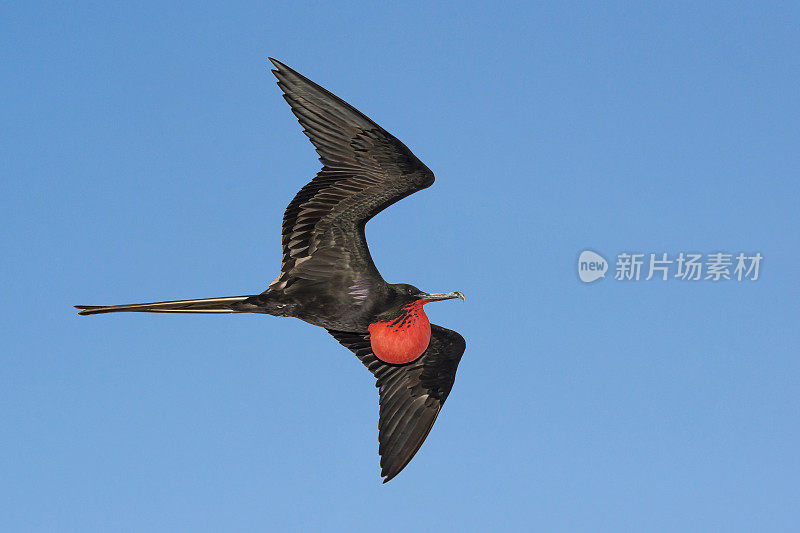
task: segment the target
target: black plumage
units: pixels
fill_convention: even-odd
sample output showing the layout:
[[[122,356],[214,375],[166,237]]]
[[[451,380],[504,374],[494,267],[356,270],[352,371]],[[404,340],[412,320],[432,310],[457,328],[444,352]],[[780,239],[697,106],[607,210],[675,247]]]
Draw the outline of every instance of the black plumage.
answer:
[[[467,344],[459,333],[428,323],[421,306],[429,301],[464,297],[460,292],[430,294],[405,284],[388,284],[380,275],[370,255],[365,236],[365,224],[380,211],[403,198],[434,183],[433,173],[402,143],[349,104],[275,59],[271,59],[283,95],[318,153],[323,166],[315,178],[298,192],[285,211],[282,228],[283,253],[280,274],[263,293],[256,295],[111,306],[78,306],[82,315],[124,311],[186,313],[228,313],[249,312],[295,317],[327,329],[337,340],[353,352],[375,376],[380,393],[379,437],[382,473],[387,482],[407,465],[427,436],[453,384],[456,368]],[[418,358],[402,365],[379,360],[369,327],[378,325],[397,329],[398,339],[420,347]],[[386,342],[394,342],[395,330],[390,329]],[[400,338],[414,324],[413,336]]]
[[[376,386],[379,390],[379,453],[381,457],[381,473],[386,483],[399,473],[415,455],[427,436],[454,384],[456,369],[466,347],[463,337],[456,332],[432,324],[431,341],[425,353],[416,361],[403,365],[390,365],[379,360],[371,351],[369,334],[363,334],[328,330],[338,341],[354,353],[376,378]]]

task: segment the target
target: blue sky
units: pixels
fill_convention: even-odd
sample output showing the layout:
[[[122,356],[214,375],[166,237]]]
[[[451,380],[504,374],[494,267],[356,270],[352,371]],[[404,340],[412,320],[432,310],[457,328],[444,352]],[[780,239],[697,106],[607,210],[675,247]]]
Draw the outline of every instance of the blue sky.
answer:
[[[0,6],[0,147],[3,299],[0,386],[0,526],[7,531],[58,531],[477,530],[493,527],[547,531],[791,531],[797,526],[800,489],[798,215],[800,160],[800,13],[795,5],[678,2],[670,6],[564,3],[521,6],[408,3],[390,8],[365,4],[232,2],[123,4],[15,2]],[[266,68],[266,56],[277,57],[352,103],[406,143],[438,175],[435,186],[388,209],[366,227],[372,253],[385,279],[436,291],[462,290],[468,300],[427,306],[432,321],[462,332],[468,343],[453,392],[424,447],[404,472],[386,486],[378,482],[377,393],[366,369],[322,330],[296,320],[252,315],[220,316],[118,315],[78,318],[70,306],[260,293],[278,272],[281,214],[292,195],[317,172],[319,163]],[[575,261],[586,248],[613,261],[618,253],[760,252],[764,258],[758,281],[579,281]]]

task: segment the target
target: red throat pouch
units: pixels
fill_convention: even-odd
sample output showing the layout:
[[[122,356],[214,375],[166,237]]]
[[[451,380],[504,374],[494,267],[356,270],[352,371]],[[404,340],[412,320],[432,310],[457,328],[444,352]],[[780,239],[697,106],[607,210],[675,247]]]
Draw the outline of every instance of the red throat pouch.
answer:
[[[395,364],[402,364],[412,362],[421,356],[429,346],[431,332],[430,323],[422,307],[428,301],[420,300],[408,305],[403,308],[403,314],[399,317],[390,321],[372,323],[369,327],[371,347],[377,358],[386,363]]]

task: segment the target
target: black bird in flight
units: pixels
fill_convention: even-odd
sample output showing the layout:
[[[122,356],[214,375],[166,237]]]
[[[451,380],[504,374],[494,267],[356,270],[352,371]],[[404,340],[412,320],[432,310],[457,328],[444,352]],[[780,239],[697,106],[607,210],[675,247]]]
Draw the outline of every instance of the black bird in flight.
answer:
[[[353,352],[376,378],[380,399],[379,426],[379,454],[384,483],[396,476],[412,459],[430,431],[454,383],[456,369],[467,344],[459,333],[430,323],[422,307],[428,302],[465,297],[459,291],[432,295],[407,284],[387,284],[371,259],[365,236],[365,224],[379,212],[398,201],[433,184],[435,175],[400,141],[349,104],[277,60],[269,58],[285,98],[319,154],[323,168],[290,202],[283,217],[282,234],[283,257],[279,275],[262,294],[254,295],[109,306],[76,306],[82,315],[125,311],[171,313],[260,313],[297,318],[326,329],[339,342]]]

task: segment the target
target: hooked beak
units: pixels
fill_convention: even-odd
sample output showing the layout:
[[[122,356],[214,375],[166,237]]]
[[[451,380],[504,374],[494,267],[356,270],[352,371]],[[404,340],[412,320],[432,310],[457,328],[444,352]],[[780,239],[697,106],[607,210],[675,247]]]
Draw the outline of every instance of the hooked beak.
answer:
[[[456,291],[457,292],[441,293],[423,293],[420,295],[420,299],[431,301],[438,301],[459,298],[463,301],[466,299],[463,293]]]

